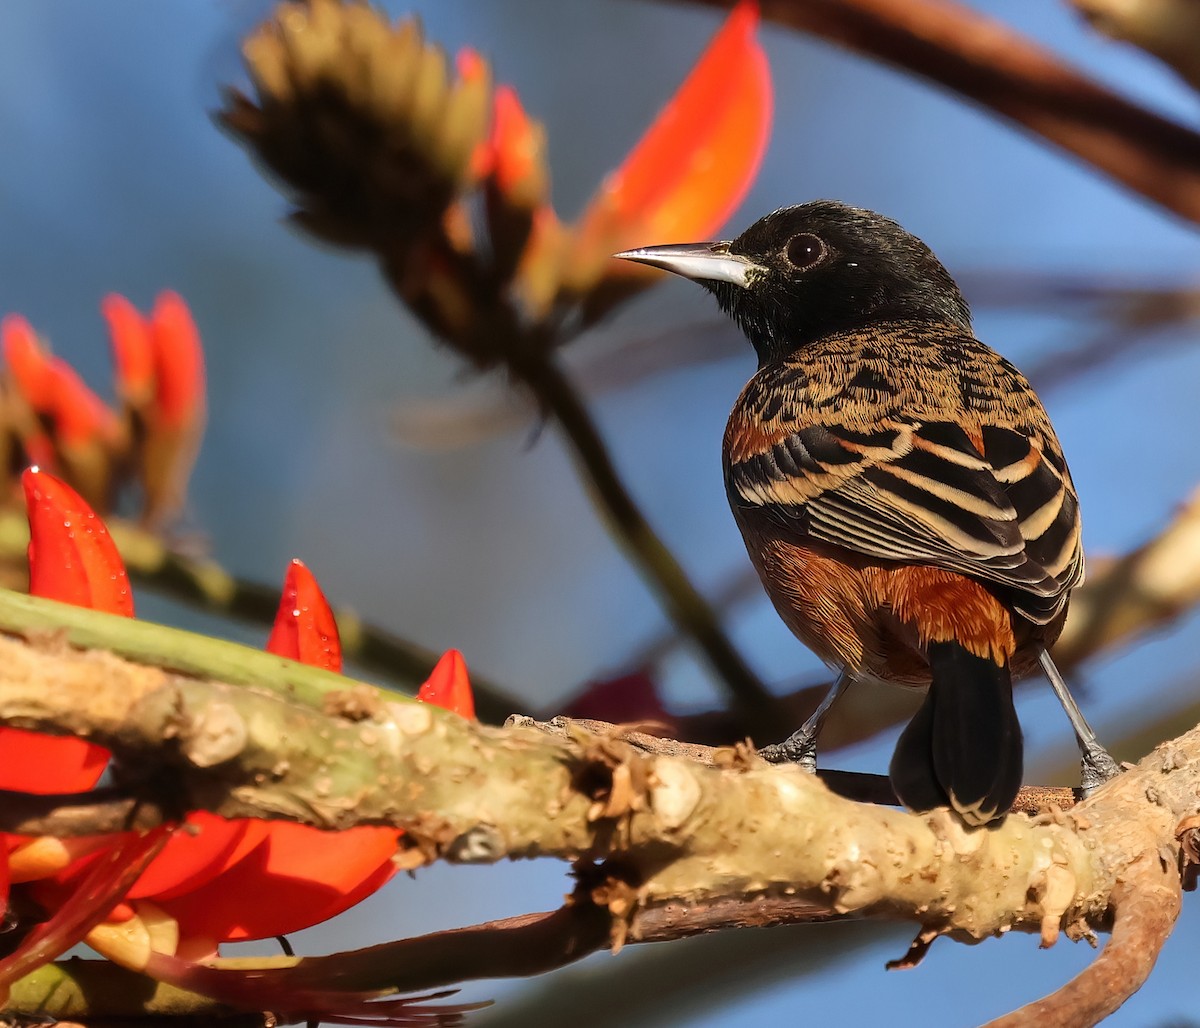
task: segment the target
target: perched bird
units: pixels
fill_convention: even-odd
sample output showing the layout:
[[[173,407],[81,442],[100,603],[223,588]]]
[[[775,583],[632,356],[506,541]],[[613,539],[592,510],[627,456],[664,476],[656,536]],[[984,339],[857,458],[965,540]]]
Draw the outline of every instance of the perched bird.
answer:
[[[885,216],[825,199],[777,210],[730,242],[652,246],[615,255],[692,278],[711,292],[752,343],[760,365],[734,405],[723,439],[723,464],[728,497],[751,559],[787,627],[842,675],[815,714],[788,741],[762,750],[769,760],[795,760],[815,768],[816,738],[828,709],[849,682],[870,678],[929,690],[899,741],[889,770],[899,800],[915,811],[950,805],[970,825],[1002,818],[1022,785],[1022,736],[1012,699],[1012,681],[1042,665],[1073,723],[1084,759],[1085,785],[1096,785],[1118,770],[1087,725],[1047,653],[1064,624],[1070,594],[1084,574],[1078,499],[1057,437],[1033,388],[1015,367],[974,337],[968,305],[948,272],[925,244]]]

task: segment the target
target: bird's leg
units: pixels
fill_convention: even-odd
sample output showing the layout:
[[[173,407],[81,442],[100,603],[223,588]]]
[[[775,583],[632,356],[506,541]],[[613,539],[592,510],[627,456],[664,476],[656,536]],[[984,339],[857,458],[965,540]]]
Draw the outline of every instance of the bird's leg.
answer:
[[[811,774],[816,772],[817,739],[830,709],[851,681],[849,676],[844,670],[810,717],[785,741],[767,746],[759,750],[759,756],[771,763],[796,763]]]
[[[1121,772],[1121,767],[1100,743],[1071,694],[1064,679],[1053,662],[1049,652],[1043,648],[1039,656],[1040,662],[1047,677],[1072,725],[1082,757],[1081,785],[1085,796]]]

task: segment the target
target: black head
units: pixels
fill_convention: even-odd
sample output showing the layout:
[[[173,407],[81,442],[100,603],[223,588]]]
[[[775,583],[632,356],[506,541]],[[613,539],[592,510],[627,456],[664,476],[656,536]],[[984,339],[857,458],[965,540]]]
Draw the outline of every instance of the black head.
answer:
[[[950,324],[970,333],[970,310],[953,279],[926,245],[895,222],[876,213],[827,199],[780,209],[759,220],[733,241],[659,246],[626,251],[616,256],[649,264],[695,280],[714,293],[720,306],[740,325],[764,363],[787,354],[822,336],[886,321],[913,320]]]

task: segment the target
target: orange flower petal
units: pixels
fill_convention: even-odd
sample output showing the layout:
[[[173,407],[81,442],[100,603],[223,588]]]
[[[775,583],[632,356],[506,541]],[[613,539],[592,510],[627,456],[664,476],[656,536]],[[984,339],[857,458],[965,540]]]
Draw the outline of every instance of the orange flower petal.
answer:
[[[93,787],[99,779],[109,759],[108,750],[81,739],[68,737],[54,737],[14,728],[2,727],[0,731],[0,789],[43,795],[84,791]]]
[[[82,380],[72,367],[60,358],[52,357],[41,344],[29,322],[19,315],[8,315],[0,326],[0,330],[5,362],[15,381],[19,392],[35,411],[52,419],[64,445],[80,445],[103,435],[110,435],[115,429],[115,420],[111,411]]]
[[[115,415],[86,384],[69,364],[60,358],[52,358],[48,365],[50,385],[50,404],[48,412],[52,416],[57,434],[64,446],[78,446],[96,439],[113,436],[116,428]]]
[[[192,811],[187,816],[182,829],[174,833],[160,852],[127,894],[126,899],[167,899],[184,893],[214,878],[252,849],[263,836],[264,823],[245,819],[229,820],[205,811]]]
[[[184,428],[194,424],[203,415],[205,392],[205,370],[202,347],[198,331],[186,304],[179,295],[171,291],[165,291],[157,298],[151,318],[151,339],[153,344],[158,413],[163,427],[170,429]]]
[[[478,51],[468,46],[464,46],[457,52],[455,60],[457,74],[462,79],[469,82],[475,82],[485,77],[488,72],[487,63]]]
[[[351,907],[383,884],[396,871],[392,859],[400,832],[394,828],[362,826],[339,832],[326,832],[290,822],[271,822],[265,838],[241,860],[195,890],[160,903],[163,909],[179,922],[182,937],[201,937],[218,942],[266,938],[297,931],[325,920]]]
[[[129,402],[139,405],[149,400],[153,393],[155,378],[155,359],[150,327],[145,317],[124,297],[114,293],[103,297],[101,311],[108,324],[116,371],[119,393]]]
[[[273,628],[266,647],[269,652],[331,671],[340,671],[342,666],[340,641],[335,617],[314,576],[300,560],[293,560],[289,566]]]
[[[50,359],[28,320],[16,314],[6,316],[0,324],[0,343],[3,349],[4,362],[14,379],[19,393],[35,411],[45,411],[50,407],[53,387],[52,376],[49,365]]]
[[[607,178],[582,219],[581,237],[610,251],[633,245],[704,237],[717,230],[745,196],[761,161],[769,135],[772,105],[772,91],[767,59],[755,35],[759,20],[757,4],[744,0],[731,13],[682,85],[618,170]]]
[[[133,600],[123,562],[103,522],[70,486],[46,472],[31,467],[22,474],[30,529],[29,560],[31,594],[110,613],[133,616]]]
[[[441,657],[427,680],[421,687],[417,696],[418,700],[439,706],[468,719],[475,719],[476,715],[473,695],[464,658],[458,650],[450,649]]]
[[[486,79],[490,72],[487,62],[478,51],[470,47],[463,47],[456,54],[455,63],[458,76],[464,83],[474,84]],[[477,183],[490,172],[492,165],[492,155],[489,140],[484,139],[474,146],[469,160],[466,177],[467,183]]]
[[[530,207],[540,199],[545,190],[545,172],[541,159],[542,133],[529,119],[516,92],[510,85],[500,85],[495,92],[493,102],[493,118],[489,145],[492,157],[492,174],[501,193],[507,197],[520,198]]]

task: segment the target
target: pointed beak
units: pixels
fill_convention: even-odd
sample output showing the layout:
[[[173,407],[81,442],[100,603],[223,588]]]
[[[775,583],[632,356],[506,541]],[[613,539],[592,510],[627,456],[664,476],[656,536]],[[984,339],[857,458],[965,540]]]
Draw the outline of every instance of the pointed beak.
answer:
[[[749,259],[729,252],[730,242],[723,241],[685,244],[672,244],[627,250],[613,255],[617,258],[638,262],[700,282],[727,282],[746,289],[756,274],[766,270]]]

